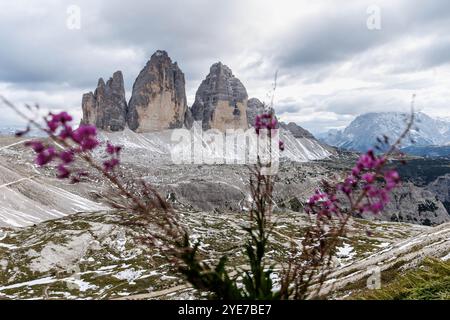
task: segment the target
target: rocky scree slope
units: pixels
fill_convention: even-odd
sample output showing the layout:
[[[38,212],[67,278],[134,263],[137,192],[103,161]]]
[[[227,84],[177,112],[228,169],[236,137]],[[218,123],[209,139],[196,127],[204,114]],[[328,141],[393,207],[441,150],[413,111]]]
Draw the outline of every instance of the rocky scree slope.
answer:
[[[59,299],[113,299],[120,298],[169,299],[205,298],[187,285],[183,279],[157,250],[143,246],[137,239],[147,231],[140,226],[136,228],[121,224],[120,212],[78,214],[20,229],[0,228],[0,299],[29,299],[36,298]],[[351,222],[348,234],[339,246],[333,261],[334,272],[332,277],[340,281],[338,286],[342,291],[336,298],[345,296],[349,291],[347,285],[364,279],[368,267],[382,260],[394,273],[409,268],[408,257],[415,261],[422,259],[421,253],[443,259],[448,253],[448,224],[435,228],[400,223],[376,222],[356,219]],[[240,213],[224,215],[198,211],[181,211],[181,218],[183,223],[190,232],[192,240],[200,240],[199,251],[211,261],[217,261],[224,253],[229,256],[230,266],[242,266],[245,262],[242,253],[236,249],[244,240],[242,227],[247,219]],[[305,216],[291,211],[284,211],[276,215],[277,224],[267,258],[277,266],[285,261],[288,250],[288,239],[300,240],[307,220]],[[401,264],[395,265],[395,260],[389,260],[397,255],[405,258]],[[372,232],[371,238],[366,235],[367,229]],[[421,247],[416,253],[411,249]],[[278,280],[274,277],[275,286]]]

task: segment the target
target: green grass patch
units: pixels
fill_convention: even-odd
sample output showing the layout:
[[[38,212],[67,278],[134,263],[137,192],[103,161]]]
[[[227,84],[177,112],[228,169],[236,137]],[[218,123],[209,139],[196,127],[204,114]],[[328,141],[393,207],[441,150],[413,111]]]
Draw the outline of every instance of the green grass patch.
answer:
[[[446,300],[450,299],[450,261],[443,261],[435,259],[426,259],[419,269],[407,272],[403,275],[395,278],[379,290],[367,291],[361,294],[358,298],[368,300]]]

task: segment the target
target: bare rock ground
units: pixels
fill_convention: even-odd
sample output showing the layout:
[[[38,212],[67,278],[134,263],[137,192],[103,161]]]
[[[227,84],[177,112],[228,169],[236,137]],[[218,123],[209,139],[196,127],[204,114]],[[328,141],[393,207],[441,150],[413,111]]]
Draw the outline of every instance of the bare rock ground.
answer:
[[[154,249],[143,246],[136,238],[146,231],[120,224],[120,212],[99,212],[73,215],[64,218],[41,223],[32,227],[13,229],[1,229],[0,246],[0,298],[18,298],[113,299],[121,297],[155,299],[203,298],[200,294],[188,286],[172,266]],[[395,267],[409,268],[425,256],[443,257],[448,254],[449,224],[435,228],[401,223],[379,222],[355,219],[351,224],[349,233],[338,249],[335,259],[336,272],[330,277],[335,280],[335,288],[344,290],[336,297],[343,297],[347,292],[346,285],[358,283],[366,276],[367,267],[381,264],[384,270],[391,270]],[[226,253],[229,257],[229,267],[233,269],[246,264],[242,252],[236,249],[244,240],[242,227],[247,220],[243,213],[216,214],[210,212],[190,211],[180,212],[183,222],[190,231],[192,240],[200,240],[200,252],[208,261],[213,262]],[[290,211],[274,214],[277,224],[268,254],[270,262],[280,266],[283,262],[289,245],[287,239],[300,240],[305,221],[305,215]],[[367,237],[366,230],[372,231],[372,237]],[[396,261],[406,261],[401,264]]]

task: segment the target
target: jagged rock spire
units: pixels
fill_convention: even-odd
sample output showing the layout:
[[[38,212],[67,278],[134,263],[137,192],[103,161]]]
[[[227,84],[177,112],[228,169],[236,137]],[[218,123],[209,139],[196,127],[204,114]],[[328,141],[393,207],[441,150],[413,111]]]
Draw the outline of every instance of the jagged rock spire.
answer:
[[[97,87],[94,93],[90,92],[83,95],[82,104],[83,117],[81,123],[84,124],[92,124],[100,129],[110,131],[119,131],[124,129],[126,124],[126,119],[127,105],[125,97],[125,93],[123,76],[121,71],[116,71],[106,84],[102,78],[99,79]]]
[[[167,129],[179,128],[183,126],[187,109],[187,105],[185,87],[185,76],[176,63],[173,63],[166,51],[158,50],[151,57],[151,58],[138,76],[134,84],[128,110],[127,121],[129,128],[137,132],[146,132],[157,131]]]

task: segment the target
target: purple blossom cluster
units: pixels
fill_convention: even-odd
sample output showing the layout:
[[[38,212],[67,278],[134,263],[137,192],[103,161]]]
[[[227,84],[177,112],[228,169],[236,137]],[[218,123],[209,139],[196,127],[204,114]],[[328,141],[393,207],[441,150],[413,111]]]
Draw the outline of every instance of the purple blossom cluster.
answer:
[[[258,136],[260,134],[261,130],[266,130],[269,134],[270,137],[271,135],[272,130],[277,130],[278,128],[278,121],[274,114],[270,113],[263,113],[265,114],[258,115],[256,116],[254,125],[256,133]],[[280,140],[279,143],[279,149],[284,152],[285,147],[284,142]]]
[[[66,112],[62,112],[57,114],[51,114],[45,119],[46,127],[44,129],[52,139],[63,147],[63,150],[58,152],[53,146],[49,146],[38,140],[31,141],[27,141],[25,145],[32,148],[37,154],[34,162],[39,166],[44,166],[53,162],[57,162],[56,166],[57,176],[60,180],[70,178],[73,183],[79,182],[81,177],[86,176],[87,173],[73,168],[73,164],[77,155],[84,154],[97,148],[101,144],[98,140],[96,127],[91,125],[80,125],[75,131],[70,123],[74,119]],[[105,172],[112,171],[120,162],[118,158],[122,147],[114,146],[108,142],[106,148],[106,152],[109,156],[109,159],[103,162],[103,169]]]
[[[256,117],[254,126],[257,134],[259,134],[261,129],[273,130],[278,128],[278,122],[275,116],[271,113],[263,113],[265,114],[257,115]]]
[[[309,199],[306,209],[308,213],[315,213],[322,215],[330,216],[334,214],[339,214],[343,212],[340,198],[337,193],[340,192],[349,200],[351,213],[363,213],[370,212],[374,214],[380,213],[390,201],[390,192],[400,184],[400,177],[397,171],[393,170],[383,170],[386,164],[387,160],[385,156],[377,156],[371,149],[366,153],[361,156],[344,181],[338,184],[335,189],[325,192],[319,190]]]

